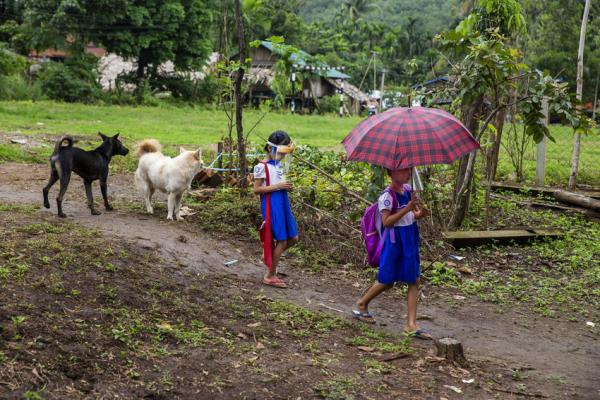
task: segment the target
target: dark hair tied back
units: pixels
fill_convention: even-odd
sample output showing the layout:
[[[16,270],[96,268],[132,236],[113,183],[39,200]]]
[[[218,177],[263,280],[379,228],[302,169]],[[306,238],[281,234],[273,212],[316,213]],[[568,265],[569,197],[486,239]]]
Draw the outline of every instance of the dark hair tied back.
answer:
[[[275,145],[286,145],[290,144],[291,140],[287,132],[280,130],[278,130],[274,132],[269,136],[268,141],[274,144]],[[265,144],[265,148],[264,146],[265,151],[269,151],[269,144]]]

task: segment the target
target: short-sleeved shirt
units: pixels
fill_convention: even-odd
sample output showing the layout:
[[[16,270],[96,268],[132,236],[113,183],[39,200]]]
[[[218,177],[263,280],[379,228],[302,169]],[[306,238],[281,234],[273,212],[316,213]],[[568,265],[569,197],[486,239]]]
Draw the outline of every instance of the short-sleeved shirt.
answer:
[[[269,175],[270,185],[274,185],[285,181],[284,171],[281,163],[273,164],[269,162],[267,165],[269,169]],[[262,186],[266,186],[266,179],[265,164],[261,162],[261,163],[255,165],[253,173],[254,179],[264,179]]]
[[[378,208],[380,212],[384,210],[392,210],[393,200],[390,190],[386,190],[378,199]],[[414,215],[413,211],[410,211],[394,224],[395,227],[402,226],[407,226],[412,225],[415,221]],[[408,191],[403,194],[395,193],[398,201],[398,209],[404,208],[410,199],[411,198]]]

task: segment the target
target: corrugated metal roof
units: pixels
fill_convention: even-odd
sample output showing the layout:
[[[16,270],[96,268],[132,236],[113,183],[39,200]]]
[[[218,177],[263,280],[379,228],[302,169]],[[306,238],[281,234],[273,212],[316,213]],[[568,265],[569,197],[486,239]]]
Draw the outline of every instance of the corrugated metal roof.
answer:
[[[296,53],[293,53],[290,57],[290,61],[294,64],[302,68],[310,66],[315,67],[314,72],[322,77],[333,79],[349,79],[350,76],[329,66],[328,64],[322,61],[318,60],[313,56],[302,50]],[[282,54],[278,49],[274,47],[272,42],[268,41],[261,41],[261,45],[273,53],[280,55]]]

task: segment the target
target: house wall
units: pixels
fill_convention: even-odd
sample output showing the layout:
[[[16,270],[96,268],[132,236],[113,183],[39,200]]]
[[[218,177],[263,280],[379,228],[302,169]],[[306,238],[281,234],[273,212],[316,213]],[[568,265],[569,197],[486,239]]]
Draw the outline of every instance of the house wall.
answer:
[[[262,47],[254,48],[250,51],[250,56],[252,59],[252,66],[271,66],[278,61],[278,57],[274,55],[267,49],[261,46]]]

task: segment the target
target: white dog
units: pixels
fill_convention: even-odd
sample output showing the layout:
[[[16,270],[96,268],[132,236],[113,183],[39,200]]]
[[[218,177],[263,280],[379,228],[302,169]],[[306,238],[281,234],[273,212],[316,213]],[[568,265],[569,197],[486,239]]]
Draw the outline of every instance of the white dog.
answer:
[[[137,147],[137,155],[140,157],[135,175],[136,186],[142,195],[148,213],[153,214],[151,199],[156,189],[168,194],[168,212],[167,219],[174,219],[181,220],[180,211],[182,196],[185,190],[190,188],[191,182],[194,177],[203,167],[203,162],[201,156],[201,149],[194,151],[187,151],[181,147],[179,156],[172,158],[161,154],[161,145],[157,140],[147,139],[139,143]]]

